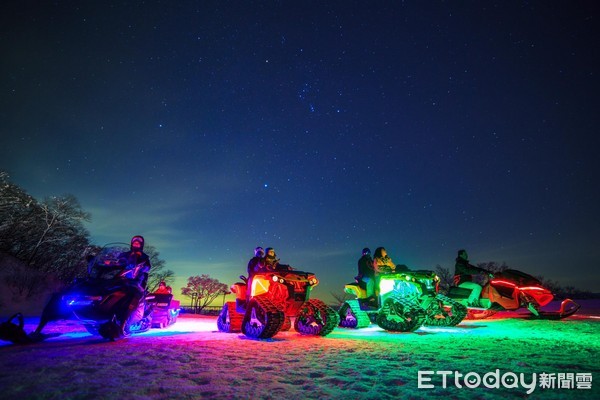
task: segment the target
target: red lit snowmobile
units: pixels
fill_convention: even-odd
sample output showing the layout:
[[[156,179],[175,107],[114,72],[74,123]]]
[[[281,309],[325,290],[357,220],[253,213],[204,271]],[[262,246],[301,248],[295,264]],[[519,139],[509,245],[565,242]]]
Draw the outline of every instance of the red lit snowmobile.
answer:
[[[535,317],[546,319],[562,319],[574,314],[581,306],[569,299],[563,301],[559,310],[553,312],[543,311],[539,309],[551,302],[554,296],[551,291],[543,287],[540,281],[534,277],[518,270],[508,269],[493,275],[484,285],[479,299],[480,307],[468,307],[468,319],[481,319],[489,317],[499,311],[511,311],[526,307]],[[465,307],[471,290],[453,286],[448,293],[448,297],[461,302]]]
[[[356,295],[356,299],[346,301],[339,310],[340,320],[340,326],[351,328],[365,328],[373,321],[382,328],[389,331],[407,332],[416,330],[423,325],[446,326],[455,326],[465,318],[467,312],[466,308],[458,302],[438,293],[439,278],[434,272],[422,270],[416,271],[404,270],[381,275],[379,279],[378,298],[368,298],[364,285],[360,282],[345,284],[345,292]]]
[[[309,299],[310,292],[318,284],[318,280],[313,273],[287,269],[258,272],[252,278],[249,285],[246,276],[239,276],[245,282],[238,282],[231,286],[232,292],[236,294],[236,301],[227,302],[218,316],[217,323],[218,330],[222,332],[237,332],[242,331],[248,337],[261,339],[273,337],[277,332],[289,330],[291,326],[291,317],[295,317],[294,327],[297,332],[309,335],[326,336],[338,325],[339,319],[337,313],[320,300],[316,299]]]

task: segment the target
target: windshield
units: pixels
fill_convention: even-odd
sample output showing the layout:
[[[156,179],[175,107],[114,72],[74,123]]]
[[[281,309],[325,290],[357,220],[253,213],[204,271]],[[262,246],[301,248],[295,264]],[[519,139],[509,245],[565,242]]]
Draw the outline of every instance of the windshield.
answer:
[[[96,279],[105,279],[107,280],[116,278],[127,266],[127,261],[123,254],[129,251],[130,245],[123,243],[112,243],[103,247],[98,255],[91,260],[88,266],[89,277]]]

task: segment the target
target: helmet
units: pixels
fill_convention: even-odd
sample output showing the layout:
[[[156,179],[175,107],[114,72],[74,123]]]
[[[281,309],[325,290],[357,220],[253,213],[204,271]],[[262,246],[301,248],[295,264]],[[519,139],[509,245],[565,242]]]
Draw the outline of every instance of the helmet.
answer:
[[[272,251],[274,252],[274,248],[270,247],[268,248],[266,248],[265,251],[265,255],[268,256],[268,254],[271,250]]]
[[[139,250],[142,251],[143,251],[144,245],[144,240],[143,236],[139,235],[135,235],[131,240],[131,248],[133,251],[134,245],[134,243],[139,243]]]
[[[254,253],[255,257],[264,257],[265,252],[263,248],[259,246],[254,249]]]
[[[365,248],[362,250],[362,254],[363,256],[366,255],[370,255],[371,253],[370,249],[369,248]]]

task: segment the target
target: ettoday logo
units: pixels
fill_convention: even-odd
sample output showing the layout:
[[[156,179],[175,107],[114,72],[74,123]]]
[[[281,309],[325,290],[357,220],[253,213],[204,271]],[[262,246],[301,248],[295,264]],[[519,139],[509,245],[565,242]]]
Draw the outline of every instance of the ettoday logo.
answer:
[[[529,374],[509,372],[501,373],[499,369],[481,375],[475,372],[471,372],[464,374],[457,371],[418,371],[418,389],[432,389],[437,386],[432,382],[436,375],[442,377],[435,379],[436,383],[441,379],[441,387],[446,388],[453,383],[456,388],[464,388],[473,389],[482,386],[492,389],[514,389],[525,388],[527,394],[531,394],[538,386],[541,389],[564,389],[569,390],[573,389],[592,390],[592,373],[586,372],[581,372],[575,373],[569,372],[547,373],[546,372]]]
[[[463,374],[457,371],[418,371],[418,389],[432,389],[436,386],[432,382],[434,375],[441,376],[441,383],[443,388],[447,388],[449,383],[453,383],[455,387],[473,389],[482,386],[494,389],[507,388],[505,389],[525,388],[527,394],[531,394],[537,387],[537,373],[532,373],[530,377],[526,377],[523,373],[517,374],[512,372],[500,373],[499,368],[494,371],[486,373],[482,376],[475,372],[470,372]]]

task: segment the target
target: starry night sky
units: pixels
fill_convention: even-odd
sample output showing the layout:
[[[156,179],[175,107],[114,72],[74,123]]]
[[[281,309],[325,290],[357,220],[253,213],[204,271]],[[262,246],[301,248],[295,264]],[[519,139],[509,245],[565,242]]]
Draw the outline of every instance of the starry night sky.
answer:
[[[0,4],[0,168],[9,172],[12,181],[37,198],[73,193],[94,219],[88,226],[94,244],[128,240],[134,234],[143,234],[177,275],[177,290],[190,275],[208,274],[228,284],[238,279],[257,245],[274,247],[282,262],[316,273],[321,282],[314,295],[325,299],[353,278],[362,247],[386,247],[394,262],[417,268],[453,267],[457,249],[466,248],[473,263],[494,261],[586,290],[600,291],[599,109],[599,41],[598,6],[594,1],[336,2],[271,2],[179,1],[150,2],[8,1]]]

